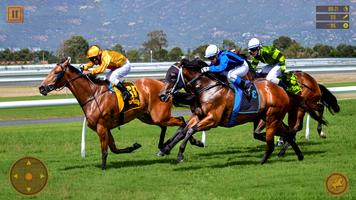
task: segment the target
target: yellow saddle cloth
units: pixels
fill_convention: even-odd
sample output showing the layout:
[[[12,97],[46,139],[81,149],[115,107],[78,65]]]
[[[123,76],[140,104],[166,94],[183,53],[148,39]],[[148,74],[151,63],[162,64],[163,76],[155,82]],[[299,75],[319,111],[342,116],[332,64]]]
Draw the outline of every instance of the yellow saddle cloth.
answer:
[[[130,92],[131,96],[127,102],[128,102],[126,106],[125,103],[123,100],[122,94],[120,90],[113,86],[115,92],[117,97],[119,110],[121,113],[122,111],[124,112],[128,111],[132,109],[136,109],[140,107],[141,105],[140,99],[139,98],[139,94],[137,89],[133,82],[123,82],[124,85],[127,89]]]

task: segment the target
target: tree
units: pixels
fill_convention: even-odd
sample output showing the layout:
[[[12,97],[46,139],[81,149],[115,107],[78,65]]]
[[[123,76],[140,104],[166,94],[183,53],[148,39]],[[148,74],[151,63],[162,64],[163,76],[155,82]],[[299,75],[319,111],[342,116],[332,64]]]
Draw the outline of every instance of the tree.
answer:
[[[164,49],[160,49],[162,50],[158,50],[156,53],[155,51],[154,58],[156,58],[156,60],[160,62],[165,61],[168,59],[168,51]]]
[[[193,58],[198,57],[203,59],[205,55],[205,51],[208,46],[208,44],[204,44],[206,45],[202,45],[198,47],[192,51],[192,56]]]
[[[329,57],[331,56],[331,52],[335,49],[334,48],[328,45],[318,44],[316,44],[313,48],[314,52],[316,52],[319,58],[320,57]]]
[[[69,39],[64,41],[61,45],[58,51],[59,58],[60,57],[66,57],[70,56],[72,58],[72,62],[77,63],[82,63],[87,61],[86,57],[86,53],[89,47],[88,42],[81,36],[74,36]]]
[[[147,36],[148,36],[148,40],[143,43],[144,51],[146,52],[145,57],[149,56],[151,56],[146,54],[148,53],[149,55],[150,50],[151,52],[152,50],[154,59],[160,60],[159,59],[161,58],[155,57],[161,54],[157,52],[168,46],[167,37],[167,35],[161,30],[156,30],[158,31],[153,31],[148,33]]]
[[[234,41],[233,41],[229,39],[224,39],[222,45],[222,49],[227,50],[236,49],[237,47],[237,46]]]
[[[184,55],[182,49],[178,47],[175,47],[171,49],[168,54],[168,57],[170,61],[177,61],[181,60],[182,56]]]
[[[356,49],[356,46],[349,45],[345,44],[339,44],[336,48],[336,56],[339,57],[352,57],[356,55],[354,53]]]
[[[16,60],[25,61],[32,61],[34,57],[33,52],[32,54],[28,48],[24,48],[17,52],[17,54],[19,58],[19,59]]]
[[[282,51],[285,51],[286,49],[294,44],[296,44],[298,43],[294,40],[293,40],[287,36],[281,36],[273,41],[273,45],[277,48]]]
[[[35,62],[46,61],[48,61],[48,63],[56,63],[58,61],[58,57],[57,57],[52,53],[54,52],[50,52],[46,50],[42,50],[34,52],[34,58]]]
[[[127,57],[130,61],[131,62],[139,62],[140,60],[140,54],[138,50],[135,49],[127,51],[126,55]]]
[[[121,44],[117,44],[113,46],[112,49],[114,51],[116,51],[120,53],[125,54],[125,52],[123,46]]]

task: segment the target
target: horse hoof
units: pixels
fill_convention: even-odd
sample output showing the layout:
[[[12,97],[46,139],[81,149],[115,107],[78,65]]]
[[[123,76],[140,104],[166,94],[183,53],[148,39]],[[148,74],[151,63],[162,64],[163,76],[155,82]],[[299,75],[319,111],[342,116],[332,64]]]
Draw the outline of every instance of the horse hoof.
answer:
[[[178,156],[177,159],[177,163],[182,163],[184,159],[184,157],[182,156]]]
[[[142,145],[138,143],[134,143],[133,146],[134,151],[135,150],[141,147],[142,147]]]
[[[156,155],[159,157],[163,157],[165,154],[161,151],[159,151]]]
[[[196,146],[203,148],[205,147],[205,144],[204,143],[199,141],[200,142],[197,142]]]
[[[298,158],[299,162],[300,161],[304,159],[304,156],[303,155],[299,155]]]
[[[279,157],[279,158],[284,156],[285,155],[285,151],[282,152],[282,151],[278,153],[277,157]]]

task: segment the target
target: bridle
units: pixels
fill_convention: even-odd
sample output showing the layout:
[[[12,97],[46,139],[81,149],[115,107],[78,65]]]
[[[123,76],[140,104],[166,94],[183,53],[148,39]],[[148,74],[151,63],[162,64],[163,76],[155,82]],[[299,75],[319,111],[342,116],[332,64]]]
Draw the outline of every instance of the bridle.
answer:
[[[183,66],[179,67],[176,65],[171,65],[174,67],[177,69],[178,69],[178,76],[176,81],[173,86],[170,90],[166,92],[166,96],[169,97],[173,95],[173,94],[177,92],[177,86],[179,85],[180,81],[183,83],[183,88],[185,88],[187,86],[191,86],[203,76],[205,75],[211,79],[217,81],[217,84],[211,85],[209,85],[198,90],[194,90],[194,93],[198,95],[199,95],[212,88],[222,85],[227,85],[215,77],[210,75],[210,73],[201,73],[197,76],[193,78],[193,79],[186,83],[185,82],[183,71]]]

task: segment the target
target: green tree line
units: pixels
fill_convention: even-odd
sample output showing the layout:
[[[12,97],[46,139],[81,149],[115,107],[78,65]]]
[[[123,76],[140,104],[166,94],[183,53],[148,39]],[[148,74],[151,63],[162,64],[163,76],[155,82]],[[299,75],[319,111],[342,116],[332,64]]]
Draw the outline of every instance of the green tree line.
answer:
[[[184,56],[190,58],[199,57],[203,58],[205,50],[208,44],[203,44],[192,50],[188,49],[186,53],[179,47],[174,47],[169,50],[167,48],[168,44],[167,35],[161,29],[147,33],[147,40],[143,42],[141,48],[126,50],[123,45],[118,43],[113,45],[111,49],[123,53],[132,62],[147,62],[178,61]],[[71,56],[73,63],[83,63],[87,61],[86,54],[89,44],[87,40],[81,36],[74,36],[69,39],[62,42],[56,53],[44,50],[32,52],[27,48],[16,51],[10,51],[10,49],[6,49],[0,52],[0,62],[3,63],[7,61],[21,61],[29,63],[39,63],[44,60],[50,63],[58,62],[59,59],[64,57]],[[273,45],[279,49],[285,54],[286,58],[315,58],[338,57],[356,57],[356,46],[347,44],[340,44],[335,47],[323,44],[317,44],[312,47],[304,47],[296,41],[287,36],[281,36],[273,41]],[[224,39],[221,44],[216,44],[222,49],[237,49],[242,53],[247,53],[247,49],[239,47],[235,42],[229,39]]]

